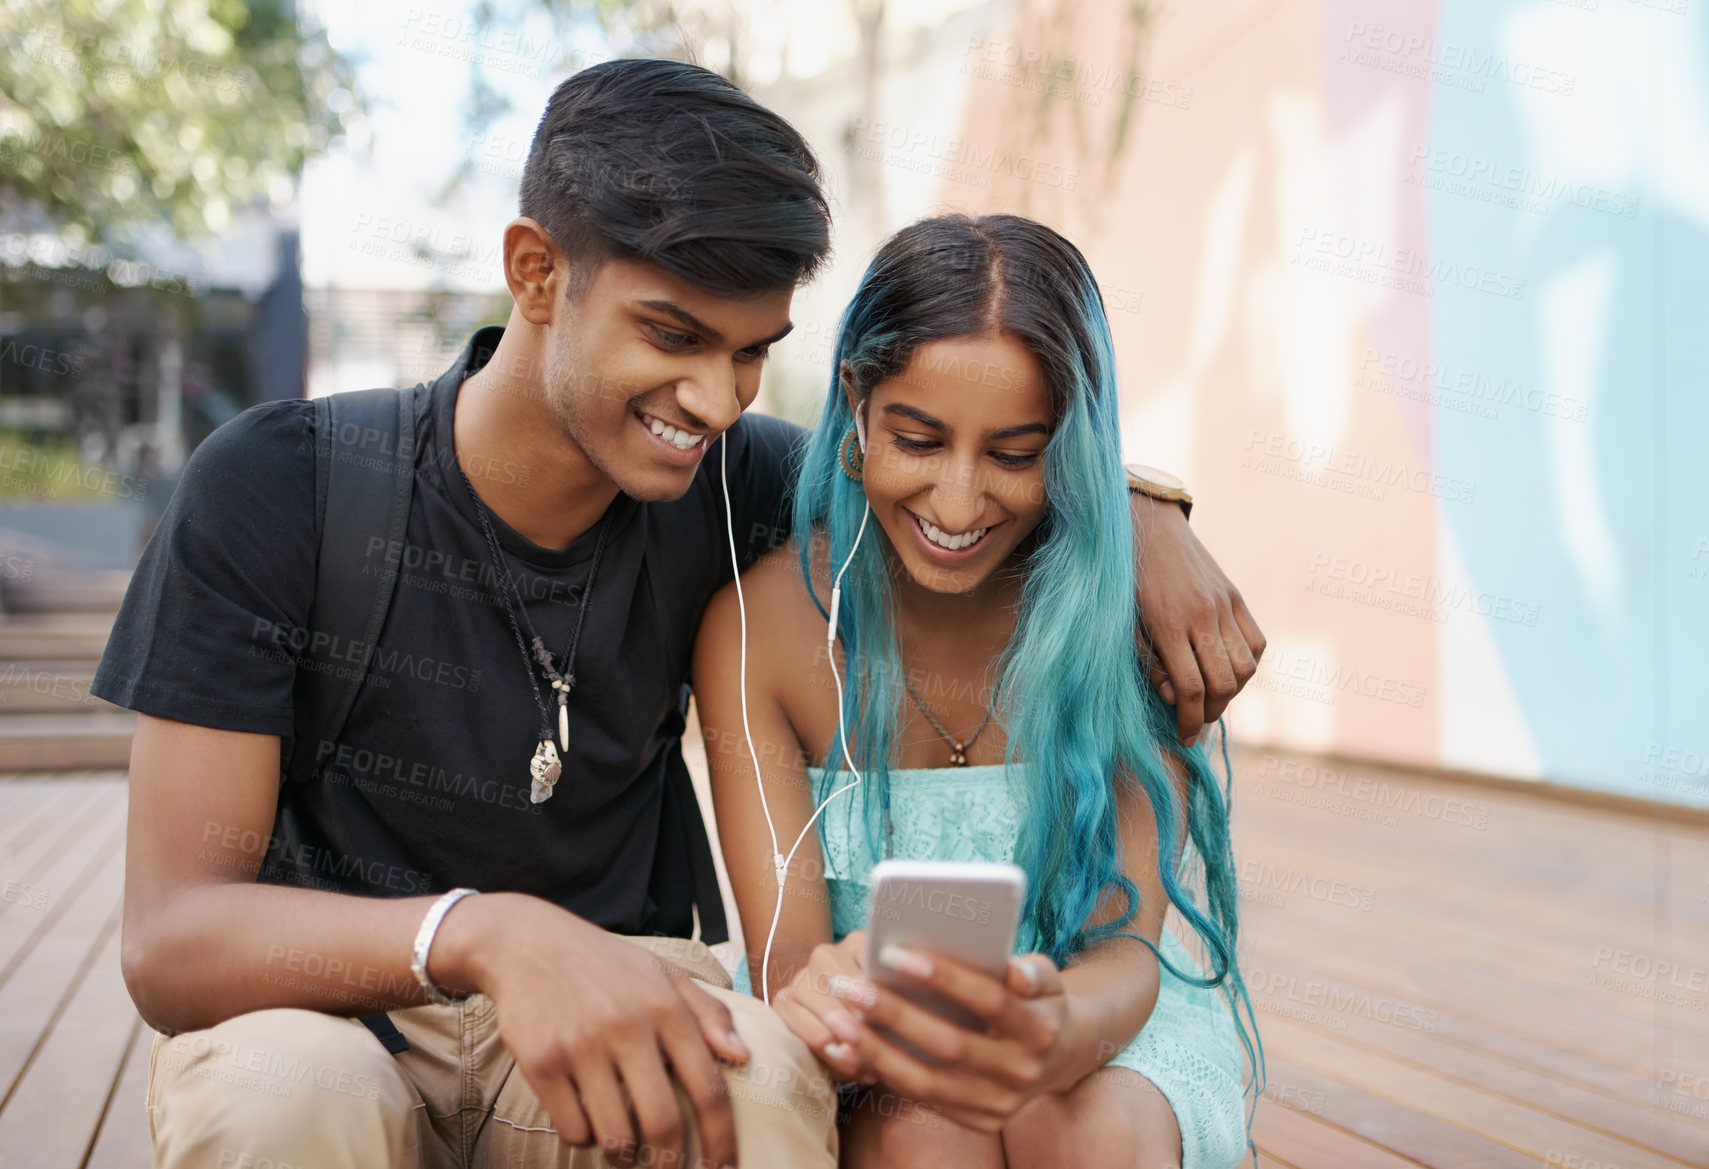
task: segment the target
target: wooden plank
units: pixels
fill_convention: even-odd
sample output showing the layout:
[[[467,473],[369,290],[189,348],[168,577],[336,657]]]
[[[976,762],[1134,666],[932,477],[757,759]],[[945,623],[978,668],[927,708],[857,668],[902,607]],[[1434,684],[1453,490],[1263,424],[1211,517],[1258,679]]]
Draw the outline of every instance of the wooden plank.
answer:
[[[115,619],[113,614],[96,612],[92,613],[56,613],[6,614],[0,617],[0,661],[90,662],[99,660],[103,652]]]
[[[110,819],[110,806],[116,797],[121,807],[126,793],[113,785],[77,784],[72,801],[60,804],[54,817],[40,821],[26,839],[19,841],[10,851],[0,851],[0,874],[9,880],[33,886],[30,896],[11,901],[0,901],[0,916],[16,905],[22,909],[40,908],[33,890],[45,890],[51,903],[53,886],[41,878],[68,852],[78,851],[80,842]]]
[[[1235,819],[1241,820],[1254,813],[1266,819],[1290,816],[1301,822],[1312,819],[1362,830],[1369,838],[1425,837],[1433,826],[1486,838],[1511,837],[1508,843],[1525,842],[1539,834],[1558,832],[1563,825],[1597,824],[1610,843],[1610,857],[1632,840],[1685,827],[1699,832],[1709,825],[1678,815],[1642,820],[1539,800],[1528,792],[1507,793],[1469,789],[1448,781],[1398,775],[1373,767],[1331,765],[1282,752],[1238,752],[1235,757]],[[1454,823],[1449,815],[1432,820],[1423,808],[1385,804],[1385,797],[1435,796],[1489,811],[1481,825]],[[1393,824],[1338,813],[1320,801],[1337,801],[1345,808],[1392,817]],[[1548,860],[1548,854],[1525,851],[1534,860]],[[1352,790],[1355,784],[1366,785],[1363,791]]]
[[[1314,976],[1319,983],[1362,985],[1379,993],[1392,990],[1393,997],[1445,1014],[1455,1014],[1486,1027],[1517,1034],[1589,1058],[1602,1060],[1641,1073],[1652,1067],[1655,1033],[1633,1020],[1611,1015],[1604,1026],[1551,1002],[1542,990],[1535,991],[1539,1002],[1526,998],[1533,990],[1516,976],[1505,983],[1495,982],[1467,970],[1459,983],[1451,982],[1452,966],[1426,954],[1395,954],[1380,945],[1336,950],[1335,976]],[[1308,971],[1323,958],[1324,949],[1302,941],[1266,938],[1252,943],[1250,963],[1259,971],[1266,969],[1254,961],[1261,957],[1273,966],[1288,964]],[[1427,981],[1416,976],[1421,970],[1431,975]]]
[[[93,860],[94,874],[65,905],[49,931],[12,966],[12,974],[0,987],[0,998],[6,1009],[0,1012],[0,1119],[41,1039],[71,998],[68,986],[106,937],[110,922],[116,922],[122,896],[124,856],[121,849],[113,848]]]
[[[1257,1149],[1263,1160],[1257,1160],[1250,1151],[1236,1169],[1317,1169],[1312,1166],[1300,1166],[1295,1163],[1283,1159],[1261,1144],[1257,1144]]]
[[[1573,1050],[1635,1069],[1649,1068],[1655,1052],[1658,1017],[1668,1018],[1668,1029],[1684,1050],[1709,1051],[1709,1042],[1693,1012],[1665,1006],[1646,1018],[1632,1018],[1628,1009],[1595,1011],[1604,998],[1622,997],[1616,989],[1587,984],[1577,999],[1558,988],[1527,985],[1518,971],[1505,983],[1468,970],[1458,982],[1453,981],[1454,964],[1423,952],[1397,952],[1374,938],[1366,945],[1382,953],[1361,954],[1332,945],[1313,944],[1304,926],[1290,938],[1254,940],[1251,950],[1254,961],[1261,955],[1273,963],[1293,963],[1308,969],[1329,952],[1345,957],[1332,966],[1347,979],[1392,991],[1399,997],[1479,1021],[1496,1028],[1541,1039],[1563,1049]]]
[[[1346,1027],[1335,1032],[1353,1042],[1385,1051],[1557,1115],[1577,1118],[1586,1124],[1689,1161],[1702,1156],[1709,1145],[1709,1120],[1674,1114],[1652,1107],[1659,1086],[1659,1074],[1615,1076],[1616,1067],[1590,1059],[1576,1063],[1566,1075],[1550,1063],[1550,1052],[1540,1052],[1522,1060],[1485,1048],[1485,1041],[1495,1032],[1474,1025],[1455,1028],[1453,1015],[1443,1015],[1434,1033],[1354,1015],[1339,1019]],[[1676,1067],[1675,1074],[1698,1074],[1694,1068]]]
[[[135,713],[110,707],[104,711],[68,713],[0,714],[0,768],[18,771],[56,771],[122,767],[128,764],[136,720]]]
[[[1464,873],[1474,858],[1465,852],[1453,858],[1429,858],[1427,871],[1401,874],[1429,887],[1411,896],[1396,893],[1397,861],[1365,868],[1339,851],[1333,876],[1372,891],[1382,902],[1382,914],[1364,914],[1369,924],[1400,931],[1426,930],[1471,958],[1490,959],[1503,954],[1513,962],[1582,966],[1599,945],[1654,950],[1658,945],[1657,931],[1664,928],[1676,951],[1696,952],[1699,942],[1709,945],[1709,903],[1703,900],[1700,873],[1709,870],[1709,845],[1705,845],[1700,868],[1687,859],[1670,857],[1670,870],[1678,875],[1666,889],[1651,884],[1628,898],[1598,902],[1588,891],[1568,886],[1536,889],[1516,898],[1495,893]],[[1322,872],[1321,853],[1265,843],[1260,845],[1263,856],[1258,865],[1273,864],[1276,872],[1314,874]],[[1347,908],[1297,899],[1287,910],[1319,921],[1327,928],[1352,926]],[[1658,897],[1666,906],[1660,923],[1657,919]],[[1641,866],[1647,871],[1655,866],[1651,859]]]
[[[98,942],[67,988],[64,1009],[53,1021],[0,1113],[0,1169],[81,1169],[139,1021],[120,974],[119,911],[115,906],[100,931]]]
[[[1709,1164],[1709,1121],[1653,1107],[1659,1081],[1656,1073],[1624,1083],[1629,1092],[1623,1098],[1610,1083],[1612,1068],[1600,1065],[1577,1080],[1554,1074],[1547,1066],[1531,1067],[1489,1053],[1477,1045],[1482,1036],[1473,1031],[1470,1042],[1438,1032],[1430,1033],[1355,1015],[1342,1018],[1346,1030],[1335,1031],[1338,1038],[1429,1069],[1473,1086],[1493,1096],[1503,1097],[1692,1164]]]
[[[130,1048],[84,1169],[149,1169],[153,1154],[146,1110],[146,1093],[149,1061],[155,1032],[137,1017]]]
[[[119,708],[89,693],[95,673],[95,663],[79,663],[8,661],[0,664],[0,714],[87,710],[115,711]]]
[[[1480,1025],[1457,1017],[1467,1002],[1489,1002],[1489,995],[1476,995],[1465,988],[1465,966],[1445,964],[1441,978],[1390,984],[1362,976],[1354,980],[1370,988],[1412,997],[1442,1011],[1439,1033],[1445,1043],[1484,1049],[1546,1077],[1554,1077],[1593,1093],[1601,1087],[1636,1104],[1637,1123],[1648,1123],[1659,1110],[1651,1105],[1663,1067],[1681,1073],[1678,1059],[1663,1062],[1654,1045],[1654,1019],[1642,1019],[1636,1037],[1645,1055],[1641,1071],[1600,1063],[1607,1044],[1598,1042],[1591,1057],[1500,1031],[1510,1018],[1500,1010]],[[1278,955],[1266,949],[1272,937],[1305,944],[1300,963],[1315,972],[1330,969],[1348,979],[1348,955],[1379,949],[1399,953],[1408,976],[1422,974],[1416,963],[1404,959],[1424,943],[1438,951],[1462,938],[1475,947],[1488,943],[1472,934],[1482,921],[1458,920],[1459,931],[1432,930],[1430,916],[1445,913],[1439,904],[1407,904],[1409,921],[1395,925],[1396,898],[1383,886],[1376,913],[1356,914],[1297,898],[1280,908],[1259,904],[1246,918],[1254,953],[1274,965]],[[1436,856],[1396,851],[1383,861],[1388,868],[1423,868],[1432,892],[1471,880],[1482,890],[1475,871],[1475,856],[1458,853],[1453,883],[1443,879],[1447,869]],[[1267,860],[1311,873],[1321,863],[1322,849],[1303,857],[1292,851],[1272,851],[1278,841],[1259,839]],[[1335,852],[1335,877],[1369,887],[1375,881],[1347,859],[1352,848]],[[1494,928],[1511,934],[1516,914],[1504,913]],[[1555,1035],[1555,1014],[1543,1011],[1543,1034]],[[1520,995],[1521,1007],[1533,1007],[1535,995]],[[1653,922],[1653,907],[1645,901],[1643,918]],[[1702,1119],[1677,1117],[1689,1125],[1702,1125]],[[1679,896],[1674,904],[1701,904],[1700,895],[1690,903]],[[1600,855],[1617,855],[1621,849],[1607,848]],[[1602,1021],[1607,1013],[1597,1008],[1593,1016]],[[1309,849],[1317,841],[1298,841]]]
[[[1255,943],[1292,953],[1303,963],[1325,950],[1359,958],[1371,976],[1385,979],[1409,995],[1433,995],[1510,1009],[1542,1020],[1549,1031],[1570,1034],[1600,1049],[1617,1040],[1626,1048],[1647,1048],[1655,1031],[1655,1006],[1651,1000],[1620,994],[1593,981],[1597,968],[1588,949],[1579,955],[1579,968],[1558,969],[1543,961],[1517,961],[1501,966],[1480,959],[1474,952],[1449,946],[1423,925],[1408,931],[1373,920],[1355,937],[1321,929],[1318,921],[1302,913],[1289,919],[1284,929],[1266,932],[1255,922]],[[1690,1009],[1700,998],[1709,1007],[1709,996],[1696,995],[1689,987],[1680,990],[1675,1028],[1684,1035],[1697,1034],[1709,1048],[1709,1012]],[[1689,969],[1691,948],[1676,946],[1649,951],[1671,952],[1682,969]]]
[[[6,831],[0,838],[0,853],[15,851],[23,847],[39,833],[44,824],[50,824],[62,816],[62,809],[75,803],[82,796],[86,799],[86,793],[79,793],[75,785],[65,784],[53,784],[41,799],[29,801],[16,819],[8,818]]]
[[[1564,1118],[1549,1115],[1510,1100],[1493,1097],[1443,1075],[1349,1043],[1342,1038],[1282,1017],[1267,1022],[1265,1040],[1287,1062],[1339,1079],[1351,1079],[1391,1101],[1404,1101],[1409,1110],[1543,1161],[1577,1157],[1629,1169],[1692,1169],[1692,1163],[1654,1152]],[[1417,1151],[1402,1150],[1417,1159]]]
[[[82,847],[65,850],[39,878],[41,886],[49,891],[46,912],[21,911],[0,916],[0,996],[5,993],[9,979],[34,948],[57,927],[58,920],[115,850],[122,850],[124,839],[124,811],[122,807],[107,810],[104,821],[93,825],[97,831],[104,829],[104,834],[85,836]]]
[[[0,815],[7,823],[13,818],[16,810],[24,806],[24,801],[34,799],[49,790],[52,781],[31,777],[0,774]]]
[[[1596,788],[1549,779],[1522,778],[1463,768],[1421,768],[1415,765],[1385,762],[1379,766],[1384,772],[1399,776],[1420,776],[1471,792],[1482,791],[1508,792],[1540,802],[1556,801],[1613,819],[1608,812],[1651,822],[1679,821],[1709,826],[1709,808],[1687,805],[1633,793]],[[1317,757],[1325,763],[1360,768],[1367,766],[1366,760],[1330,754]]]
[[[1333,1076],[1279,1056],[1274,1058],[1274,1071],[1302,1089],[1317,1093],[1324,1101],[1320,1116],[1324,1122],[1352,1133],[1393,1154],[1429,1169],[1539,1169],[1536,1158],[1413,1108],[1410,1104],[1345,1081],[1339,1071]],[[1309,1166],[1309,1169],[1341,1169],[1338,1165]]]
[[[1709,932],[1709,904],[1702,902],[1700,874],[1709,863],[1709,833],[1682,830],[1619,843],[1596,840],[1589,824],[1539,839],[1515,841],[1469,833],[1450,850],[1417,842],[1371,841],[1354,833],[1328,834],[1318,825],[1254,823],[1237,820],[1237,847],[1244,860],[1273,861],[1282,856],[1305,872],[1325,871],[1324,856],[1333,856],[1334,876],[1378,889],[1388,916],[1451,911],[1469,926],[1482,924],[1496,941],[1527,940],[1577,953],[1596,944],[1650,943],[1658,892],[1671,902],[1671,916],[1684,926]],[[1554,863],[1532,878],[1517,868],[1528,852],[1571,861],[1570,873]],[[1668,849],[1672,878],[1666,889],[1656,889],[1653,858],[1659,846]],[[1619,863],[1603,860],[1597,873],[1592,856],[1619,856]]]
[[[1333,875],[1384,888],[1388,908],[1433,907],[1452,901],[1469,920],[1506,924],[1545,940],[1572,936],[1579,928],[1648,930],[1658,893],[1664,894],[1675,917],[1709,926],[1709,905],[1702,902],[1700,873],[1709,860],[1709,832],[1687,828],[1610,841],[1598,839],[1596,824],[1563,825],[1560,831],[1517,839],[1468,831],[1456,842],[1373,840],[1352,832],[1328,832],[1329,825],[1246,819],[1236,821],[1237,849],[1244,860],[1267,861],[1286,856],[1308,872],[1326,869],[1324,844],[1333,843]],[[1670,865],[1658,874],[1654,858],[1665,849]],[[1630,921],[1619,915],[1638,909],[1646,916]],[[1511,917],[1515,905],[1529,911],[1522,920]],[[1668,882],[1659,890],[1658,876]]]
[[[1419,1164],[1355,1134],[1325,1122],[1314,1109],[1303,1110],[1270,1101],[1267,1094],[1254,1119],[1253,1132],[1254,1143],[1264,1152],[1267,1160],[1271,1158],[1306,1169],[1332,1169],[1343,1165],[1363,1169],[1417,1169]],[[1294,1099],[1316,1103],[1317,1092],[1296,1092]]]
[[[1624,1084],[1627,1096],[1643,1099],[1653,1092],[1658,1056],[1652,1035],[1647,1046],[1640,1036],[1619,1045],[1608,1035],[1598,1044],[1593,1027],[1578,1027],[1576,1036],[1530,1009],[1518,996],[1484,995],[1452,986],[1421,988],[1393,974],[1393,967],[1376,966],[1356,952],[1336,952],[1331,962],[1324,962],[1324,951],[1265,940],[1251,943],[1246,964],[1255,984],[1269,984],[1303,1008],[1313,1007],[1314,993],[1324,987],[1319,1000],[1332,991],[1362,990],[1430,1010],[1437,1029],[1476,1049],[1498,1049],[1537,1071],[1576,1079],[1584,1085]],[[1304,978],[1304,992],[1275,983],[1275,978]],[[1291,1008],[1270,993],[1271,1009],[1289,1013]],[[1338,1020],[1340,1030],[1351,1020]],[[1333,967],[1333,975],[1323,971],[1324,966]]]
[[[1655,903],[1608,908],[1607,918],[1642,916],[1644,928],[1608,929],[1586,915],[1584,930],[1558,922],[1545,923],[1522,902],[1489,907],[1486,915],[1477,915],[1454,897],[1439,896],[1429,901],[1402,901],[1388,888],[1337,868],[1336,877],[1346,890],[1361,890],[1372,910],[1362,913],[1342,903],[1330,904],[1299,899],[1293,904],[1270,905],[1259,899],[1267,892],[1279,902],[1286,894],[1253,886],[1244,891],[1255,923],[1276,918],[1309,922],[1324,934],[1364,937],[1374,930],[1415,943],[1430,939],[1432,951],[1470,960],[1489,970],[1536,966],[1546,973],[1569,972],[1559,980],[1568,985],[1578,985],[1600,947],[1623,948],[1655,954],[1671,944],[1676,953],[1693,954],[1709,941],[1709,916],[1698,920],[1689,912],[1658,909]],[[1305,882],[1314,871],[1303,860],[1297,869],[1279,864],[1269,871],[1278,886],[1289,880]],[[1520,923],[1530,913],[1529,925]]]
[[[1374,838],[1343,826],[1294,817],[1256,818],[1236,817],[1237,847],[1245,854],[1257,849],[1302,852],[1313,869],[1324,865],[1326,857],[1313,846],[1334,843],[1333,863],[1338,870],[1360,868],[1364,876],[1394,884],[1396,894],[1410,893],[1431,904],[1448,894],[1459,895],[1470,914],[1500,921],[1515,902],[1536,911],[1538,916],[1516,924],[1545,921],[1570,931],[1576,923],[1601,917],[1585,909],[1653,908],[1656,877],[1652,858],[1665,849],[1680,878],[1696,871],[1709,852],[1709,832],[1680,829],[1600,842],[1592,825],[1563,825],[1561,831],[1520,837],[1463,830],[1460,838],[1443,840],[1403,835]],[[1679,910],[1703,919],[1709,914],[1698,898],[1698,882],[1682,879],[1670,888]],[[1454,879],[1445,887],[1431,883],[1446,876]],[[1605,924],[1645,926],[1609,918]],[[1450,859],[1452,869],[1431,862]]]

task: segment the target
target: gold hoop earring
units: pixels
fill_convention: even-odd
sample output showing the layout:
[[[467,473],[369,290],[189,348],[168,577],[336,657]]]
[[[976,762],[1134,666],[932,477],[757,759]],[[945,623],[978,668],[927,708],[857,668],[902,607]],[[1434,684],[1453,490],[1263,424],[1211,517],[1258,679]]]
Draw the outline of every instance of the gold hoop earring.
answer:
[[[842,470],[848,478],[857,483],[862,482],[864,463],[864,453],[860,447],[857,429],[851,424],[839,448],[839,460]]]

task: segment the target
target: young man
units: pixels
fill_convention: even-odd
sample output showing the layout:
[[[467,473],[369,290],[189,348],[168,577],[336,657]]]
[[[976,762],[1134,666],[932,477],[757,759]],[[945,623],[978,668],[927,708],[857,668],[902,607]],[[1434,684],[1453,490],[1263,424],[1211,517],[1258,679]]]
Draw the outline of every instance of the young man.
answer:
[[[788,332],[791,294],[827,253],[828,214],[809,147],[789,125],[712,73],[668,61],[615,61],[577,73],[554,92],[532,146],[503,258],[515,305],[506,328],[479,331],[450,370],[418,393],[413,492],[404,533],[372,532],[350,579],[397,571],[389,613],[373,645],[351,646],[314,628],[319,512],[314,402],[278,402],[247,411],[200,446],[136,573],[93,690],[141,713],[132,758],[122,967],[139,1012],[157,1031],[147,1092],[157,1165],[449,1165],[736,1164],[797,1167],[835,1164],[834,1110],[823,1069],[765,1005],[730,992],[722,969],[692,937],[695,911],[716,916],[693,869],[706,846],[680,754],[685,678],[701,608],[732,571],[718,461],[728,455],[730,526],[743,564],[763,553],[782,528],[786,457],[799,429],[741,412],[754,400],[767,347]],[[1216,714],[1254,669],[1263,638],[1173,507],[1136,498],[1149,518],[1142,608],[1188,736]],[[364,680],[332,741],[298,743],[309,697],[355,660]]]

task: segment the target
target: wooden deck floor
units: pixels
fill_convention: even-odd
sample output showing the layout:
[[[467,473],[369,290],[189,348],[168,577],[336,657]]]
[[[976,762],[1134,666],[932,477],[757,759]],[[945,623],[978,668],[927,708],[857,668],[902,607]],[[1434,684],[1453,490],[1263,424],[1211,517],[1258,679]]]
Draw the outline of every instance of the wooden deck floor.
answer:
[[[1587,1169],[1709,1165],[1709,831],[1435,780],[1250,751],[1236,754],[1237,835],[1246,908],[1244,958],[1269,1056],[1270,1086],[1254,1124],[1263,1164],[1290,1169],[1521,1169],[1541,1164]],[[117,969],[125,788],[121,775],[0,779],[0,1167],[140,1169],[150,1160],[142,1103],[150,1034],[132,1009]]]
[[[151,1032],[140,1022],[118,970],[126,788],[122,774],[51,777],[0,779],[0,1167],[138,1169],[150,1163],[149,1143],[143,1102]]]
[[[1520,1169],[1541,1163],[1581,1169],[1709,1165],[1709,831],[1484,788],[1256,752],[1237,754],[1237,836],[1246,918],[1243,958],[1269,1056],[1270,1089],[1255,1121],[1255,1143],[1277,1165]]]

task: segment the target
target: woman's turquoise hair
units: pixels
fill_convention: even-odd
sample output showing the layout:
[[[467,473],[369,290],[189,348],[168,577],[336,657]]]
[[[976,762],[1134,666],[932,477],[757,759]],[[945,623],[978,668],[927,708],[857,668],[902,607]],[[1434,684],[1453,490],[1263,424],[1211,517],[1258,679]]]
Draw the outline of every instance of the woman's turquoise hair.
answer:
[[[860,400],[906,368],[919,345],[943,339],[1005,333],[1018,339],[1037,360],[1051,396],[1053,428],[1044,456],[1047,509],[1030,547],[1023,543],[1025,577],[1015,635],[997,664],[998,715],[1008,733],[1008,761],[1024,763],[1023,827],[1016,858],[1028,877],[1026,917],[1040,949],[1061,964],[1097,942],[1120,935],[1151,943],[1125,931],[1139,905],[1139,889],[1121,872],[1117,788],[1136,783],[1150,800],[1159,842],[1174,841],[1183,818],[1197,858],[1189,874],[1160,864],[1167,899],[1199,937],[1210,972],[1206,977],[1158,960],[1182,980],[1223,991],[1251,1065],[1253,1101],[1263,1089],[1263,1062],[1252,1003],[1238,967],[1237,885],[1228,825],[1229,788],[1211,770],[1202,745],[1184,750],[1176,740],[1173,714],[1146,679],[1136,649],[1135,542],[1120,450],[1120,410],[1113,346],[1101,296],[1085,257],[1059,233],[1023,217],[950,215],[916,222],[882,244],[840,322],[830,392],[802,458],[794,502],[793,529],[810,593],[815,542],[835,569],[848,557],[867,504],[863,488],[840,469],[839,448],[854,421],[843,378]],[[843,579],[838,631],[850,666],[842,713],[852,753],[865,778],[857,797],[842,797],[824,813],[865,819],[850,839],[880,842],[903,690],[890,587],[893,557],[881,527],[873,525]],[[1184,809],[1165,765],[1165,752],[1184,763],[1188,778]],[[832,743],[817,799],[832,791],[842,747]],[[1122,911],[1101,925],[1087,924],[1109,896]],[[1187,887],[1202,886],[1201,905]]]

